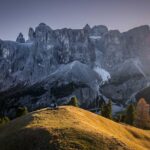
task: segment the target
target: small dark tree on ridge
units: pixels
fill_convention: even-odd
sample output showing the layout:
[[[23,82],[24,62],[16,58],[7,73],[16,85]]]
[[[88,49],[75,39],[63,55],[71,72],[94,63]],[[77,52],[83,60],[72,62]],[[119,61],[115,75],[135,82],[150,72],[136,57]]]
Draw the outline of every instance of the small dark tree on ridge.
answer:
[[[75,95],[74,97],[72,97],[68,104],[68,105],[72,105],[73,106],[78,107],[78,100]]]
[[[20,107],[17,109],[16,116],[19,117],[25,115],[29,112],[28,111],[27,107]]]

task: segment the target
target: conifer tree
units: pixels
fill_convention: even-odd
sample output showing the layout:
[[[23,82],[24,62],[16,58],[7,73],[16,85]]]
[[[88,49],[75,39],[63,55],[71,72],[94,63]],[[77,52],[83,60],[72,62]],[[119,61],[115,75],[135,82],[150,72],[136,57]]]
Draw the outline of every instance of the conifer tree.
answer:
[[[131,104],[127,107],[126,114],[125,121],[127,124],[134,125],[135,117],[135,108],[133,104]]]
[[[102,116],[107,118],[112,119],[112,103],[110,99],[108,103],[109,104],[103,104],[101,110],[101,114]]]
[[[25,115],[29,112],[28,111],[27,107],[20,107],[17,109],[16,116],[19,117]]]
[[[101,108],[101,114],[102,116],[107,118],[107,105],[105,104],[103,104]]]
[[[111,119],[112,119],[112,101],[110,99],[107,105],[108,109],[108,118]]]
[[[75,95],[74,97],[72,97],[68,104],[68,105],[72,105],[73,106],[78,107],[78,100]]]

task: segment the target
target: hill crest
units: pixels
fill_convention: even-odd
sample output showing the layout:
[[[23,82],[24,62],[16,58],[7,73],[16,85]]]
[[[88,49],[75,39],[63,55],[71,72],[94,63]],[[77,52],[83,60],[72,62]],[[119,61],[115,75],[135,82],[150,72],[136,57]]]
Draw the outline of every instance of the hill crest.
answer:
[[[0,128],[0,144],[1,150],[15,150],[16,148],[19,150],[32,149],[36,150],[41,148],[42,150],[51,149],[56,149],[69,150],[73,149],[100,150],[98,149],[107,150],[111,149],[122,150],[128,150],[132,149],[141,150],[146,150],[150,149],[150,131],[146,131],[129,126],[120,124],[117,123],[102,117],[95,114],[82,109],[70,106],[62,106],[57,109],[53,110],[49,109],[49,108],[38,110],[20,118],[15,119],[5,126]]]

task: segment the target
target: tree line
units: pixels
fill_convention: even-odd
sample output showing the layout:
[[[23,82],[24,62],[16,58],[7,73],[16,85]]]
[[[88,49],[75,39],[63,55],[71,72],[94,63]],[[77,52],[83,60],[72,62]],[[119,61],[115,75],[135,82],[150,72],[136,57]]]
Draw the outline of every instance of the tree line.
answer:
[[[110,119],[114,121],[119,122],[125,123],[133,126],[136,126],[136,112],[135,105],[133,104],[129,104],[126,109],[125,111],[119,113],[114,116],[112,114],[112,102],[110,99],[107,103],[103,103],[100,108],[100,112],[99,114],[104,117]],[[27,114],[28,112],[28,111],[27,107],[19,107],[16,112],[16,117],[19,117]],[[70,105],[72,106],[79,107],[79,102],[76,96],[72,96],[70,100],[66,105]],[[3,124],[4,124],[8,123],[10,119],[6,116],[0,116],[0,125]]]

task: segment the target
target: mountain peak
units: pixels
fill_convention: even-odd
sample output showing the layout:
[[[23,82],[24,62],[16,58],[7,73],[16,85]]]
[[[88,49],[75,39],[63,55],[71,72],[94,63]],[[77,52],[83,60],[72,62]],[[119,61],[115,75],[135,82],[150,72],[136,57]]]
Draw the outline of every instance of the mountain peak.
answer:
[[[25,43],[25,40],[22,33],[20,32],[16,40],[16,42],[21,43]]]
[[[86,31],[90,31],[91,29],[92,28],[88,25],[90,24],[86,24],[83,29]]]
[[[40,23],[36,29],[41,29],[52,30],[49,26],[44,23]]]

